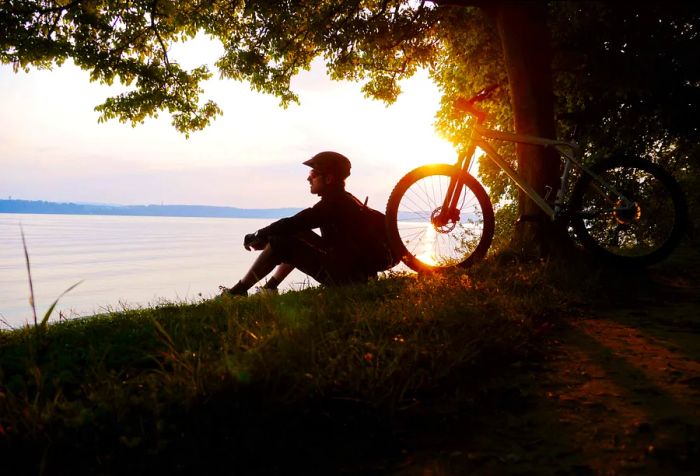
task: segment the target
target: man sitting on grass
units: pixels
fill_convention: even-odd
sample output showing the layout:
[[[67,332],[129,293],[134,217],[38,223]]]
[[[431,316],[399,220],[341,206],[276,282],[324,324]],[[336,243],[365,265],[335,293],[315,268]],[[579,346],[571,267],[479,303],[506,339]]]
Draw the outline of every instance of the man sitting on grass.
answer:
[[[313,207],[303,210],[291,217],[281,219],[253,233],[245,236],[243,244],[247,251],[252,249],[262,251],[246,274],[231,288],[221,287],[223,295],[246,296],[248,290],[277,267],[273,275],[262,289],[275,290],[295,267],[325,285],[347,284],[365,282],[378,271],[365,251],[367,236],[365,205],[345,190],[345,179],[350,175],[351,163],[345,156],[336,152],[325,151],[302,163],[311,168],[308,178],[310,193],[318,195],[321,199]],[[321,236],[311,230],[320,228]]]

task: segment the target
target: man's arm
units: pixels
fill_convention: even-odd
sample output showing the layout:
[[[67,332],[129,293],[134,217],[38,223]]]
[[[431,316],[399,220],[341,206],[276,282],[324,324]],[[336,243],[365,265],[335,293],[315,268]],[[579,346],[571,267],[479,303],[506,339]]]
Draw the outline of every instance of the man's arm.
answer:
[[[267,244],[268,240],[258,235],[258,232],[250,234],[246,234],[244,238],[244,248],[249,251],[252,249],[258,250],[262,250]]]
[[[259,238],[267,240],[268,237],[274,235],[290,235],[320,227],[327,220],[328,212],[328,205],[322,200],[310,208],[305,209],[290,217],[281,219],[257,231],[256,234]]]
[[[253,233],[245,235],[243,245],[246,250],[263,250],[269,241],[269,237],[273,235],[290,235],[310,230],[319,226],[319,225],[314,226],[320,213],[312,207],[301,211],[295,215],[291,217],[281,219]]]

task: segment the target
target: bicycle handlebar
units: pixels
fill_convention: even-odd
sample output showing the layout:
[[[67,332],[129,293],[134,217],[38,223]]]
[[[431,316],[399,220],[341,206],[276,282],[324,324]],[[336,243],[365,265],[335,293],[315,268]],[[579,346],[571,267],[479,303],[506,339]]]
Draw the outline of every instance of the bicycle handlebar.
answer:
[[[480,101],[490,98],[493,94],[500,86],[499,84],[493,84],[483,89],[470,99],[468,101],[473,104]]]
[[[500,88],[500,84],[493,84],[483,89],[470,99],[466,99],[461,97],[455,100],[454,105],[455,108],[462,110],[477,118],[478,122],[483,122],[488,114],[475,107],[475,103],[477,103],[490,98],[496,90]]]

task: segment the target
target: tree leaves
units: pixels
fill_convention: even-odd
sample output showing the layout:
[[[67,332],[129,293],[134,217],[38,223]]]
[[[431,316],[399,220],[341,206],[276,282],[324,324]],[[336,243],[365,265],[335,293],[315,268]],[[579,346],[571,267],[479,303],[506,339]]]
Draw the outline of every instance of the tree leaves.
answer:
[[[99,120],[117,119],[135,125],[165,109],[172,114],[174,127],[185,134],[206,127],[215,116],[222,112],[211,100],[200,105],[201,82],[212,76],[205,66],[186,71],[169,59],[168,53],[171,43],[193,37],[199,29],[199,2],[93,0],[89,1],[33,1],[25,0],[0,4],[0,29],[7,33],[0,41],[0,61],[13,64],[16,70],[31,67],[50,68],[70,58],[80,67],[89,71],[91,80],[111,85],[116,78],[125,86],[134,85],[130,91],[108,99],[96,108],[102,114]]]
[[[202,32],[223,43],[224,53],[215,64],[222,77],[248,81],[255,90],[276,95],[283,106],[299,100],[290,87],[291,78],[321,55],[332,79],[362,81],[366,96],[392,103],[400,93],[400,81],[412,75],[418,68],[428,68],[444,94],[436,125],[439,131],[457,145],[464,143],[464,121],[451,118],[451,104],[456,96],[469,95],[491,83],[507,84],[500,43],[494,26],[482,8],[446,6],[462,2],[424,2],[401,0],[260,0],[248,3],[242,0],[81,0],[20,0],[0,3],[0,60],[18,69],[54,67],[69,59],[90,72],[91,80],[111,84],[117,80],[129,89],[98,106],[101,121],[115,119],[136,125],[164,110],[172,115],[174,128],[186,134],[206,127],[221,111],[215,103],[201,99],[201,82],[212,76],[205,66],[186,71],[167,56],[173,42],[185,41]],[[698,107],[700,80],[697,58],[700,14],[694,4],[619,6],[605,2],[553,2],[548,12],[555,51],[555,91],[559,110],[586,109],[596,118],[582,129],[582,139],[605,151],[619,148],[666,157],[680,149],[687,162],[694,151],[700,131],[696,123],[687,120]],[[487,108],[494,123],[506,128],[512,123],[508,97],[505,93]],[[485,167],[483,177],[496,194],[507,190],[496,171]],[[571,125],[561,123],[564,132]]]
[[[290,87],[291,78],[303,69],[308,69],[314,57],[323,56],[332,78],[367,81],[363,89],[368,96],[393,103],[400,91],[398,82],[434,60],[438,44],[433,34],[437,9],[428,4],[395,0],[317,1],[266,0],[253,2],[206,0],[169,1],[161,0],[124,0],[54,1],[19,0],[0,4],[0,27],[7,33],[0,43],[0,62],[14,64],[16,69],[34,67],[49,68],[71,58],[80,67],[91,72],[91,80],[111,84],[116,80],[134,88],[97,106],[101,121],[115,119],[135,125],[165,109],[173,115],[173,126],[185,134],[205,127],[222,111],[211,101],[200,104],[201,82],[211,76],[203,67],[186,72],[170,60],[168,53],[173,42],[187,40],[202,31],[222,42],[226,51],[216,64],[222,77],[248,81],[255,90],[277,95],[284,106],[299,99]]]

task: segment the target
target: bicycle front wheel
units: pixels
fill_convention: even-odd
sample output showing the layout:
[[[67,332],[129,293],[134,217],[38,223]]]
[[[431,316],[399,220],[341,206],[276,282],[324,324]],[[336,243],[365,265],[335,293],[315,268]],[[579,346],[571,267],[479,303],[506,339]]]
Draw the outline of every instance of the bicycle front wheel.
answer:
[[[411,171],[398,182],[391,194],[387,206],[386,214],[389,240],[393,251],[407,265],[415,271],[433,271],[458,266],[467,267],[484,257],[492,241],[494,230],[494,213],[488,196],[477,180],[454,166],[443,164],[424,166]],[[456,207],[447,214],[441,212],[450,181],[458,178],[462,174]]]
[[[603,181],[599,184],[592,176],[585,174],[575,185],[571,199],[571,226],[585,249],[606,260],[620,265],[648,265],[662,260],[675,248],[680,240],[687,221],[687,212],[684,196],[676,180],[660,166],[642,159],[632,158],[616,158],[596,165],[591,169]]]

